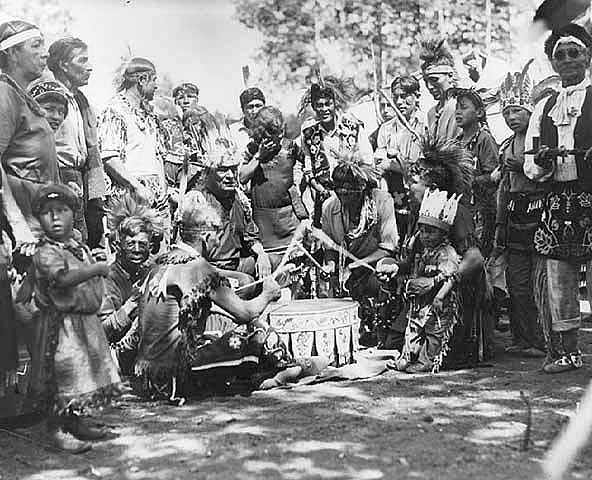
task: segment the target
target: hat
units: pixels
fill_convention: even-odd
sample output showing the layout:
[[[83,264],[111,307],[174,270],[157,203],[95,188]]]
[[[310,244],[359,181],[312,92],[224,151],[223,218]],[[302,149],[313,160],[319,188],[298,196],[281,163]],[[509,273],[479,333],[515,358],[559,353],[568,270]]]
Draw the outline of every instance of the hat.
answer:
[[[512,107],[520,107],[532,113],[534,106],[532,96],[533,84],[531,79],[527,72],[534,59],[530,59],[521,72],[508,73],[505,80],[501,85],[499,91],[500,101],[502,112],[506,109]]]
[[[240,100],[241,108],[243,108],[249,103],[254,100],[260,100],[265,104],[266,100],[264,94],[259,88],[255,87],[250,87],[252,88],[248,88],[241,93],[239,98]]]
[[[195,84],[191,83],[183,83],[174,88],[172,94],[173,98],[176,98],[178,95],[186,93],[190,94],[199,95],[199,89]]]
[[[420,208],[418,223],[430,225],[445,231],[449,231],[454,222],[456,215],[459,201],[462,195],[454,194],[448,199],[448,192],[442,190],[434,189],[432,190],[426,190]]]
[[[54,183],[50,183],[41,187],[35,196],[32,205],[32,211],[35,216],[39,216],[41,210],[45,204],[52,200],[58,200],[63,202],[75,212],[78,208],[80,200],[74,191],[66,185]]]
[[[29,88],[29,93],[36,101],[40,102],[44,100],[51,99],[56,100],[64,104],[68,108],[68,98],[65,90],[60,84],[54,81],[41,81],[34,84]]]

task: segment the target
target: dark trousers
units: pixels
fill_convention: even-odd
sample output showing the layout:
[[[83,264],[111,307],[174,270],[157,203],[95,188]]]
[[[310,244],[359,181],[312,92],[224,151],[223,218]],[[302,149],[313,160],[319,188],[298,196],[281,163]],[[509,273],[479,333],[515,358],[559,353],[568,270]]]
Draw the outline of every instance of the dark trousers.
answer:
[[[90,200],[86,203],[86,222],[88,233],[88,246],[92,249],[100,246],[104,233],[103,224],[102,220],[104,215],[104,207],[103,200],[98,198]]]
[[[535,265],[535,256],[532,252],[509,249],[508,253],[506,273],[506,279],[510,300],[510,326],[514,344],[527,347],[535,347],[544,350],[544,341],[541,327],[538,322],[538,311],[535,303],[533,289],[533,281]]]

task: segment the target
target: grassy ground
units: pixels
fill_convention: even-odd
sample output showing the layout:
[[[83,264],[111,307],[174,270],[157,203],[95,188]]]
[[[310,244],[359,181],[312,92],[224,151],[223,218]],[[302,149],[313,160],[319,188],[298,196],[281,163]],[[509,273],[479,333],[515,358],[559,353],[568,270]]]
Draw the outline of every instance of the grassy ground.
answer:
[[[158,403],[141,402],[134,397],[124,398],[111,408],[95,414],[96,419],[114,427],[121,435],[112,441],[96,444],[91,452],[77,456],[49,451],[39,445],[43,430],[40,426],[16,430],[23,440],[0,432],[0,479],[52,480],[57,479],[276,479],[326,478],[343,479],[538,479],[540,459],[577,404],[589,380],[592,361],[592,333],[585,331],[583,340],[586,367],[566,375],[550,376],[540,372],[540,359],[525,359],[500,355],[494,366],[430,375],[410,375],[392,372],[367,381],[333,383],[256,393],[248,397],[216,398],[175,407]],[[568,478],[592,479],[592,457],[588,448],[579,458]],[[521,450],[528,413],[519,391],[524,392],[532,407],[532,430],[527,451]],[[499,339],[501,345],[509,340],[506,334]]]

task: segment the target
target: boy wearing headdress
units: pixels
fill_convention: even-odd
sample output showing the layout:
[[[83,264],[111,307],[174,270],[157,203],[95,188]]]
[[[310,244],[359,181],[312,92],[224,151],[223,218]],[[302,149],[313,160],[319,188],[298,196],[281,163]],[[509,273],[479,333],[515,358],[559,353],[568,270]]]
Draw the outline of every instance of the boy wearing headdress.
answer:
[[[580,316],[578,297],[581,263],[587,263],[588,285],[592,285],[592,177],[591,156],[592,138],[589,134],[592,124],[592,88],[587,75],[592,51],[592,37],[582,26],[569,24],[552,32],[545,42],[544,50],[553,68],[561,77],[561,87],[542,106],[542,115],[534,113],[529,124],[526,141],[527,152],[532,148],[536,153],[526,155],[524,170],[527,177],[545,187],[545,192],[540,220],[534,234],[535,251],[542,257],[536,268],[535,297],[544,323],[547,345],[547,357],[543,368],[546,373],[559,373],[582,367],[582,355],[578,347]]]
[[[543,186],[525,177],[523,169],[526,133],[536,99],[531,96],[533,86],[528,73],[529,62],[521,72],[509,73],[500,88],[500,101],[503,115],[507,125],[514,133],[501,144],[500,151],[501,176],[497,200],[497,207],[495,241],[496,252],[503,249],[507,256],[506,279],[510,301],[510,324],[512,335],[512,345],[507,348],[506,352],[529,356],[543,356],[544,343],[538,322],[538,311],[534,299],[533,284],[536,256],[533,246],[534,232],[541,214]]]
[[[438,373],[450,348],[450,342],[456,324],[461,320],[459,287],[456,283],[455,278],[459,271],[460,257],[451,244],[450,234],[457,212],[460,196],[453,195],[450,199],[447,192],[434,189],[425,192],[420,208],[418,222],[420,239],[424,249],[412,267],[411,276],[408,282],[406,294],[409,305],[407,311],[407,325],[405,333],[405,341],[400,360],[396,364],[397,369],[410,373],[427,372]],[[413,282],[428,280],[432,286],[420,295],[412,287]]]
[[[429,134],[433,137],[445,139],[455,139],[461,132],[455,120],[456,101],[453,88],[456,82],[456,73],[454,60],[445,39],[437,37],[422,41],[421,46],[420,58],[422,62],[421,68],[426,87],[432,96],[438,103],[428,111],[427,117]]]

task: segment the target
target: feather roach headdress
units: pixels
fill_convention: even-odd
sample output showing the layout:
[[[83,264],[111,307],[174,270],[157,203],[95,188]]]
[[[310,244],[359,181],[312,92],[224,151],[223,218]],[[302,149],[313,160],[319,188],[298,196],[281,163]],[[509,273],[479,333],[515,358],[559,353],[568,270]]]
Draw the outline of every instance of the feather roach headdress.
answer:
[[[450,193],[463,194],[465,198],[470,198],[472,189],[473,175],[472,158],[470,152],[463,147],[458,141],[426,136],[421,141],[422,155],[413,174],[420,176],[427,185]]]
[[[322,97],[327,97],[333,99],[335,103],[336,110],[341,111],[345,111],[354,100],[351,96],[352,83],[333,76],[322,77],[319,69],[315,69],[315,80],[310,87],[305,93],[301,99],[298,114],[302,115],[315,100]]]
[[[363,157],[357,148],[352,150],[344,149],[336,156],[340,159],[333,171],[332,178],[334,186],[337,188],[341,185],[349,184],[363,188],[368,187],[376,187],[380,176],[378,170],[371,165],[365,163]]]
[[[533,85],[530,77],[527,72],[535,59],[530,59],[523,68],[521,72],[508,73],[504,81],[500,87],[499,92],[500,100],[502,111],[509,107],[520,107],[532,112],[534,107],[532,96]]]
[[[116,240],[129,229],[131,224],[141,224],[141,229],[152,235],[161,235],[163,230],[161,220],[156,210],[150,208],[144,204],[138,201],[129,194],[126,194],[121,197],[114,199],[109,203],[107,210],[107,223],[109,230]]]
[[[421,40],[420,45],[421,50],[419,55],[422,62],[421,67],[423,73],[427,75],[432,74],[446,74],[455,73],[455,64],[453,56],[447,44],[445,37],[433,37]]]

